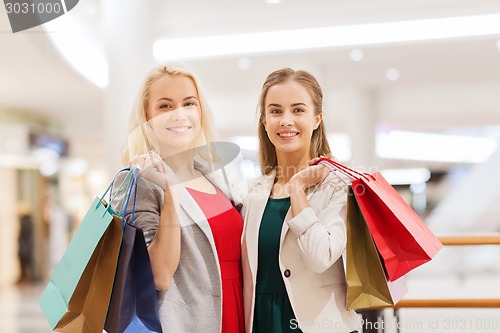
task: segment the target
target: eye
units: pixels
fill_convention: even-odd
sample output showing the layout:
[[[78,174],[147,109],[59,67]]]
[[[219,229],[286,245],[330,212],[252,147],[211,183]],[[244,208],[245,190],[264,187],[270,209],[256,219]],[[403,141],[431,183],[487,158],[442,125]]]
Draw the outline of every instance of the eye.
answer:
[[[166,104],[161,104],[159,105],[159,109],[170,109],[173,107],[169,104],[168,104],[164,103]]]
[[[294,109],[294,112],[298,113],[302,113],[306,111],[305,110],[301,108],[298,108]]]
[[[281,110],[277,109],[271,109],[269,113],[273,114],[277,114],[281,113]]]
[[[193,101],[188,101],[190,102],[186,102],[184,105],[184,107],[192,108],[197,107],[197,103]]]

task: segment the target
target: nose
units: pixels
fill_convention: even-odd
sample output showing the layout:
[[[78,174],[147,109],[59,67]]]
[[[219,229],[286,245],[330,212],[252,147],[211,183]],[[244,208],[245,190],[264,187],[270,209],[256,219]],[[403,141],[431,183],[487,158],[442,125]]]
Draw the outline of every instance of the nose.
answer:
[[[186,119],[186,114],[184,108],[181,107],[173,111],[173,119],[176,121],[182,121]]]
[[[293,115],[290,113],[292,112],[284,111],[280,120],[280,126],[292,126],[293,124]]]

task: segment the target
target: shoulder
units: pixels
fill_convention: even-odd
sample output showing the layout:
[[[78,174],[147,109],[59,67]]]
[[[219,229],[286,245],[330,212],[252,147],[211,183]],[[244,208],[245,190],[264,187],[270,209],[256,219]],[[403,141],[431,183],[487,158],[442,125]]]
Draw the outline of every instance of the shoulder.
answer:
[[[248,183],[249,191],[252,191],[259,188],[264,187],[266,188],[270,186],[274,183],[275,175],[274,171],[272,173],[258,177],[249,181]]]

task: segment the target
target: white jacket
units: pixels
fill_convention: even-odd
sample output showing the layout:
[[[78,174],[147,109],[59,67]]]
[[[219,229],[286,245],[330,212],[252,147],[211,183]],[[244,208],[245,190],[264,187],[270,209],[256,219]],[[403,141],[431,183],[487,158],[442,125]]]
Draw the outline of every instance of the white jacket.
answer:
[[[335,175],[331,174],[320,184],[310,188],[306,193],[311,207],[303,210],[293,218],[289,209],[281,233],[279,259],[280,268],[286,288],[296,319],[291,321],[291,328],[300,328],[305,333],[319,332],[324,333],[346,333],[359,329],[359,319],[356,312],[346,310],[346,280],[342,256],[346,246],[346,216],[347,194],[346,186]],[[249,185],[248,194],[245,199],[242,212],[245,224],[242,246],[242,258],[244,285],[245,318],[247,333],[252,333],[258,257],[258,238],[261,219],[274,182],[275,173],[253,180]]]

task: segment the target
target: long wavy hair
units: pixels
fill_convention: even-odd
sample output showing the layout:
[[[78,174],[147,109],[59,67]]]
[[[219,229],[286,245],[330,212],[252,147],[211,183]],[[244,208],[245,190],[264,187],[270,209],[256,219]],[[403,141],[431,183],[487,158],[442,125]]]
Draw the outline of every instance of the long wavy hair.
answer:
[[[296,71],[290,68],[284,68],[270,73],[264,83],[260,94],[258,107],[259,119],[258,129],[259,145],[259,154],[261,173],[267,175],[278,166],[276,151],[275,147],[270,140],[265,129],[264,123],[265,119],[265,100],[269,90],[272,86],[280,84],[290,80],[295,81],[307,89],[312,99],[316,116],[322,113],[323,101],[323,95],[321,87],[313,75],[306,71],[302,70]],[[324,123],[322,120],[320,125],[313,131],[311,141],[310,150],[311,158],[317,157],[321,155],[327,157],[331,157],[331,151],[327,139]]]

